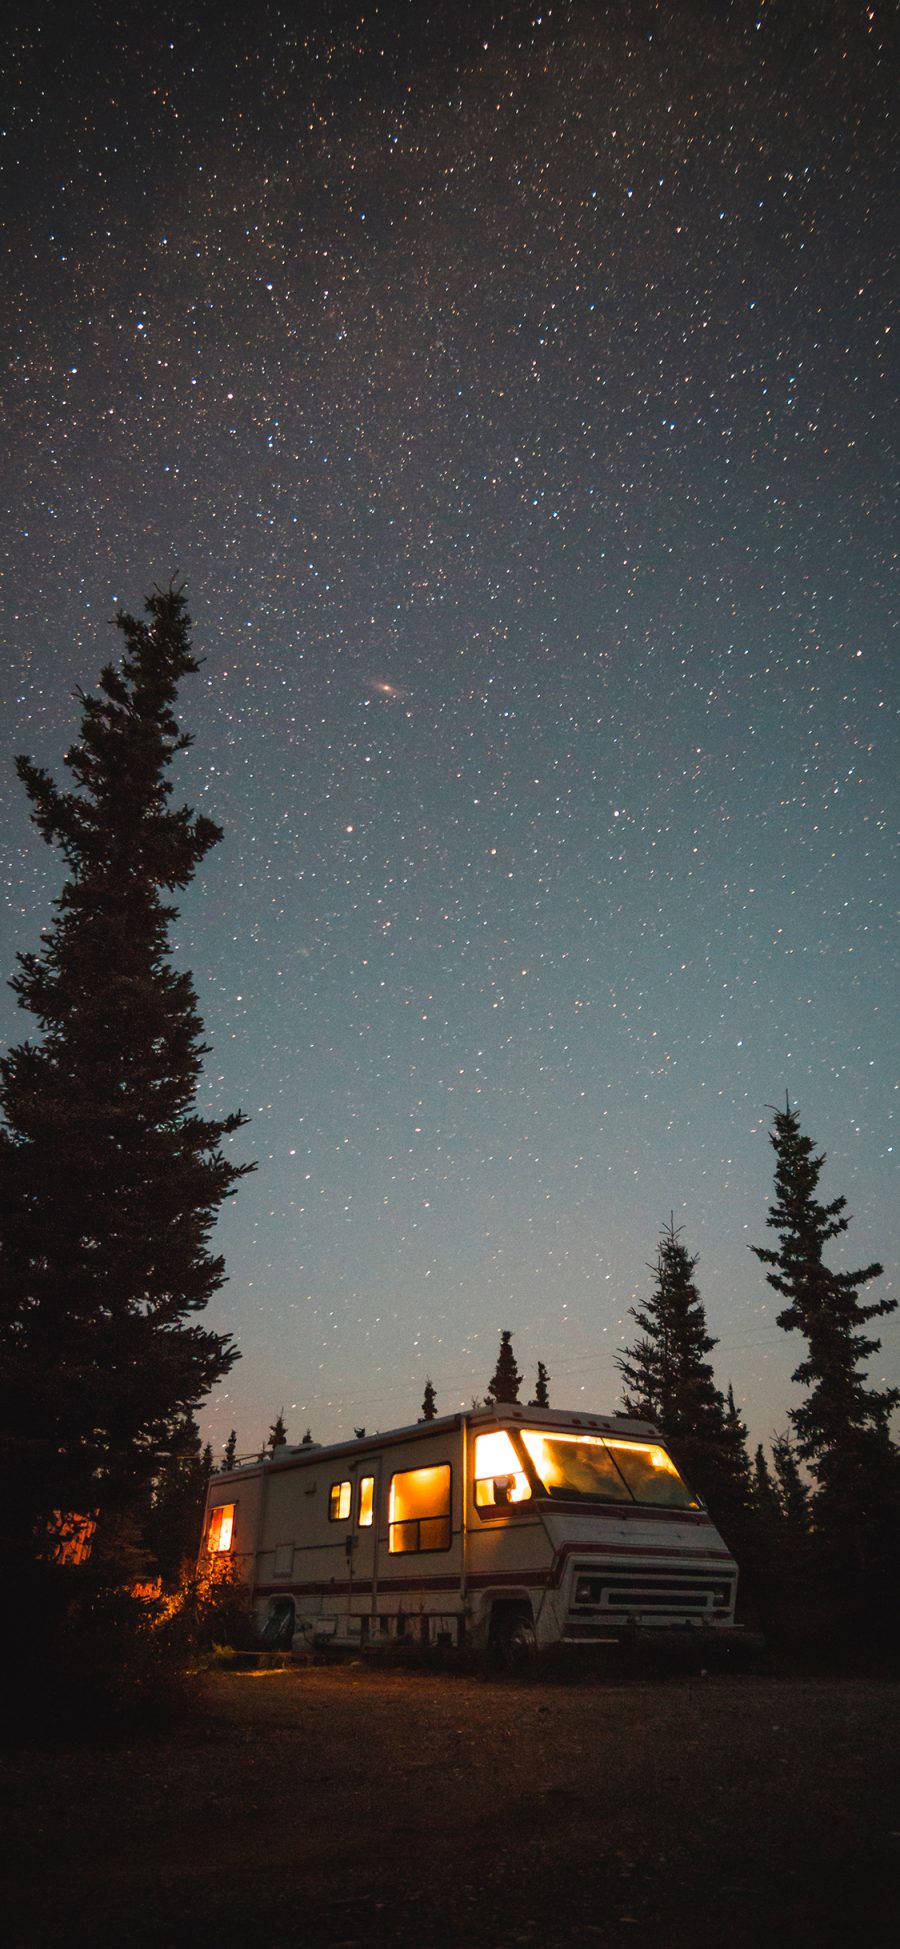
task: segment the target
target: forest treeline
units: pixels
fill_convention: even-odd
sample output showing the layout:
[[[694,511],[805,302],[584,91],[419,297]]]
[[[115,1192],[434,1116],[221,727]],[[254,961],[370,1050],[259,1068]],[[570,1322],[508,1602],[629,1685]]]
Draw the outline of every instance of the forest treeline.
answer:
[[[61,856],[67,876],[38,950],[21,954],[11,985],[37,1032],[0,1058],[0,1561],[18,1614],[29,1617],[27,1655],[65,1673],[74,1658],[80,1693],[109,1708],[111,1673],[122,1676],[122,1695],[151,1699],[165,1631],[182,1649],[223,1595],[199,1591],[194,1574],[204,1493],[215,1460],[198,1435],[197,1410],[239,1355],[229,1336],[212,1332],[201,1317],[224,1277],[224,1261],[209,1248],[216,1216],[253,1164],[233,1161],[230,1145],[246,1121],[240,1110],[213,1119],[196,1102],[207,1047],[192,979],[169,959],[173,901],[223,835],[211,819],[172,803],[171,764],[192,742],[175,715],[180,684],[198,671],[183,591],[173,586],[150,594],[143,618],[117,614],[122,654],[102,670],[96,695],[80,694],[80,726],[64,761],[72,783],[65,789],[27,756],[15,761],[38,833]],[[895,1310],[895,1300],[863,1298],[882,1267],[833,1271],[825,1251],[849,1226],[843,1197],[823,1204],[818,1188],[824,1162],[790,1102],[774,1115],[775,1195],[767,1219],[775,1239],[754,1248],[781,1303],[779,1323],[802,1347],[794,1378],[801,1392],[769,1457],[759,1447],[752,1457],[732,1393],[717,1383],[695,1259],[672,1222],[659,1239],[650,1295],[634,1312],[635,1337],[619,1354],[624,1409],[657,1424],[693,1489],[703,1497],[742,1565],[745,1610],[778,1642],[826,1656],[893,1651],[900,1580],[900,1454],[889,1429],[899,1390],[870,1386],[867,1367],[880,1345],[869,1324]],[[516,1401],[523,1383],[506,1329],[484,1400]],[[530,1401],[549,1405],[550,1374],[539,1362]],[[277,1450],[288,1438],[281,1409],[262,1447]],[[419,1419],[434,1419],[439,1405],[429,1378]],[[12,1605],[4,1620],[22,1653]],[[235,1460],[238,1436],[232,1432],[222,1462]]]

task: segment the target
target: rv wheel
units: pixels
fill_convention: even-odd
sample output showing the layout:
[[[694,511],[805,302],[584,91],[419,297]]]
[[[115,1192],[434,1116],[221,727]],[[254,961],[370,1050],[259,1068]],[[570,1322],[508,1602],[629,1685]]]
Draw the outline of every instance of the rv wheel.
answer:
[[[536,1636],[531,1613],[523,1609],[506,1609],[501,1607],[495,1610],[492,1619],[490,1637],[490,1650],[492,1662],[501,1669],[518,1676],[528,1676],[534,1671],[536,1660]]]

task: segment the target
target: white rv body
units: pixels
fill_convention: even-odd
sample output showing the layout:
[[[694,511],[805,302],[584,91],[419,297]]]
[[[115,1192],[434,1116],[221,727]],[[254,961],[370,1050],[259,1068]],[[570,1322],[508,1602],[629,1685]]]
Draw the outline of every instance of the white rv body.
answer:
[[[560,1645],[589,1645],[652,1634],[655,1643],[700,1633],[721,1642],[733,1632],[737,1566],[707,1513],[678,1475],[655,1428],[628,1418],[514,1405],[487,1407],[336,1445],[286,1447],[210,1478],[203,1548],[213,1554],[226,1551],[250,1590],[262,1642],[372,1646],[399,1639],[452,1646],[492,1644],[503,1656]]]

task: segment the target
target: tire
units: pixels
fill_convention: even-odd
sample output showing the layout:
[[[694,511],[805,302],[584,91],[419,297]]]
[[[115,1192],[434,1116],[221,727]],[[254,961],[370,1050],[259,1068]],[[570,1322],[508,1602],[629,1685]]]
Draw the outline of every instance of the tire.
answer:
[[[518,1677],[532,1676],[536,1668],[537,1658],[537,1644],[534,1624],[530,1613],[523,1610],[505,1611],[501,1609],[492,1618],[489,1646],[491,1662],[496,1669]]]

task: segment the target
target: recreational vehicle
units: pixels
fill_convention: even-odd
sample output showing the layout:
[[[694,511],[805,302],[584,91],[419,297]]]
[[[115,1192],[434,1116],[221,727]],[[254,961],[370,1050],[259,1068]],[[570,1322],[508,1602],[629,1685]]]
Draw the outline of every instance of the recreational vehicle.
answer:
[[[515,1405],[486,1407],[327,1447],[286,1447],[211,1477],[203,1549],[228,1553],[250,1590],[262,1642],[299,1646],[372,1647],[395,1640],[489,1649],[509,1665],[555,1645],[584,1647],[624,1639],[724,1641],[733,1633],[737,1567],[706,1511],[680,1475],[654,1427],[634,1419]]]

